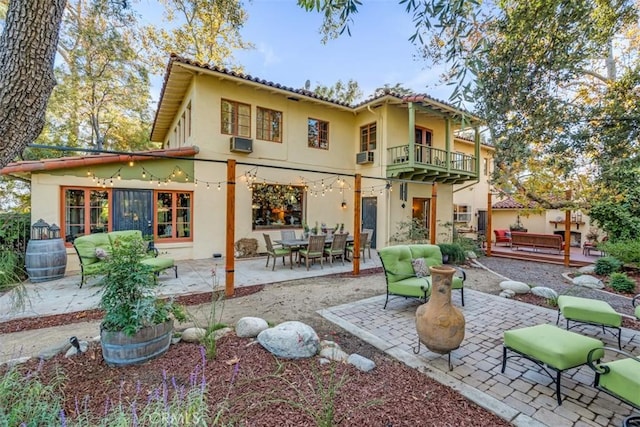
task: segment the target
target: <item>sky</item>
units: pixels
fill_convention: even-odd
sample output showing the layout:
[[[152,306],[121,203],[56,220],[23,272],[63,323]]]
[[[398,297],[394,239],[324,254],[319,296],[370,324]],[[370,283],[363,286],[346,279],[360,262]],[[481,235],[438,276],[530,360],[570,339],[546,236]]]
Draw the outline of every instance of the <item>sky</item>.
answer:
[[[236,52],[235,57],[237,63],[243,66],[246,74],[297,89],[304,87],[305,81],[309,79],[312,89],[319,84],[330,86],[340,80],[346,82],[350,79],[357,81],[366,99],[377,89],[387,83],[392,86],[398,83],[418,93],[425,93],[442,100],[447,100],[451,92],[451,87],[439,83],[440,70],[431,68],[425,60],[419,58],[417,49],[408,39],[415,31],[412,18],[396,0],[365,0],[360,7],[351,26],[351,36],[345,33],[337,39],[328,41],[324,46],[319,31],[322,21],[322,15],[316,12],[307,12],[296,4],[296,0],[244,0],[244,5],[249,17],[241,33],[245,41],[253,43],[256,49]],[[144,21],[153,20],[156,24],[162,20],[153,0],[143,0],[139,6]],[[154,87],[154,92],[159,92],[161,87]]]

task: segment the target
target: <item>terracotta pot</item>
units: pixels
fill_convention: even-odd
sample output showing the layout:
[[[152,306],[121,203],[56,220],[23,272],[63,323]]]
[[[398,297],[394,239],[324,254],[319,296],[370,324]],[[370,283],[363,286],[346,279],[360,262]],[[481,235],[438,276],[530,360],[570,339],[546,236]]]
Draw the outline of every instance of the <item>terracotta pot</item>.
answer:
[[[451,303],[451,288],[453,276],[456,269],[446,266],[430,267],[432,286],[430,299],[424,304],[420,305],[416,311],[416,328],[420,340],[430,351],[442,354],[448,353],[452,350],[457,349],[464,338],[465,330],[465,320],[461,311]]]

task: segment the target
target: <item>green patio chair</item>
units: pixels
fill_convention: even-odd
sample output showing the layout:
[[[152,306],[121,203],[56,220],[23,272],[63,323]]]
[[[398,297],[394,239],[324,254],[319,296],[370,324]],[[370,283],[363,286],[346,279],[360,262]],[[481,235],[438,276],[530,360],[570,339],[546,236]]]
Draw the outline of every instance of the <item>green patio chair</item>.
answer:
[[[274,270],[277,258],[282,257],[284,266],[285,262],[285,256],[289,254],[291,269],[292,267],[292,252],[290,248],[274,248],[273,244],[272,244],[270,236],[267,234],[263,234],[263,235],[267,249],[267,258],[266,267],[268,267],[269,263],[271,257],[273,257],[273,262],[272,271]]]
[[[635,306],[635,312],[634,312],[636,319],[637,317],[640,321],[640,294],[637,294],[632,300],[632,304],[634,308]]]
[[[624,357],[606,362],[602,362],[597,359],[602,355],[596,352],[598,349],[591,350],[588,354],[587,361],[588,366],[595,372],[594,386],[598,389],[621,400],[637,409],[640,409],[640,358],[634,356],[622,350],[609,347],[604,347],[605,353],[612,352]]]

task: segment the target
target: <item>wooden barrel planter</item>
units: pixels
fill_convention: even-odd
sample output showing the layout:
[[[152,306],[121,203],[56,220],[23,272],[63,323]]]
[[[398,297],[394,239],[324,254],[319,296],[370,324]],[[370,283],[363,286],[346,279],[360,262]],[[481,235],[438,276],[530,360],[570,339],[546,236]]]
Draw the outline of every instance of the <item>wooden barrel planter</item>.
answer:
[[[42,240],[31,240],[28,242],[25,256],[25,264],[26,270],[31,282],[43,282],[58,279],[64,277],[67,261],[67,254],[63,239],[44,239]]]
[[[143,363],[160,355],[167,351],[171,342],[173,327],[173,319],[164,323],[148,327],[142,329],[132,336],[127,335],[122,332],[116,332],[101,330],[101,343],[103,358],[106,363],[111,366],[123,366]]]

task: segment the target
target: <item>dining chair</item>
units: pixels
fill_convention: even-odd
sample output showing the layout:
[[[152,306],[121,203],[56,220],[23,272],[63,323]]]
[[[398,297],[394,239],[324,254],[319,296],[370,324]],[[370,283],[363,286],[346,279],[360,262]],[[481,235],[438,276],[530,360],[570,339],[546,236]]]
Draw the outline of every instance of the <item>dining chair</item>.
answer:
[[[289,254],[290,260],[290,268],[292,268],[292,252],[290,248],[274,248],[270,236],[267,234],[263,234],[263,235],[267,249],[267,258],[266,267],[268,267],[270,258],[273,257],[273,262],[272,271],[274,270],[277,258],[282,257],[283,261],[283,265],[285,265],[285,256]]]
[[[296,240],[296,235],[295,230],[281,230],[281,240]],[[300,246],[290,246],[292,253],[296,255],[296,262],[298,261]]]
[[[366,242],[364,246],[367,250],[368,257],[371,259],[371,247],[373,236],[374,230],[372,229],[363,229],[362,232],[367,234],[367,237]]]
[[[309,235],[309,241],[307,247],[299,249],[299,259],[298,263],[300,264],[303,258],[305,258],[305,263],[308,271],[310,265],[310,261],[317,259],[320,259],[321,268],[323,268],[324,250],[325,241],[326,235]]]
[[[324,255],[329,258],[330,263],[332,266],[334,258],[340,257],[342,261],[342,265],[344,265],[347,236],[347,234],[341,233],[335,233],[330,247],[324,249]]]
[[[360,236],[360,250],[362,253],[362,262],[366,262],[365,250],[367,249],[367,243],[369,235],[370,234],[361,231]],[[354,243],[350,243],[350,244],[346,246],[346,250],[347,254],[351,253],[351,259],[353,259],[354,252],[355,248]],[[370,245],[369,247],[369,257],[370,255]]]

